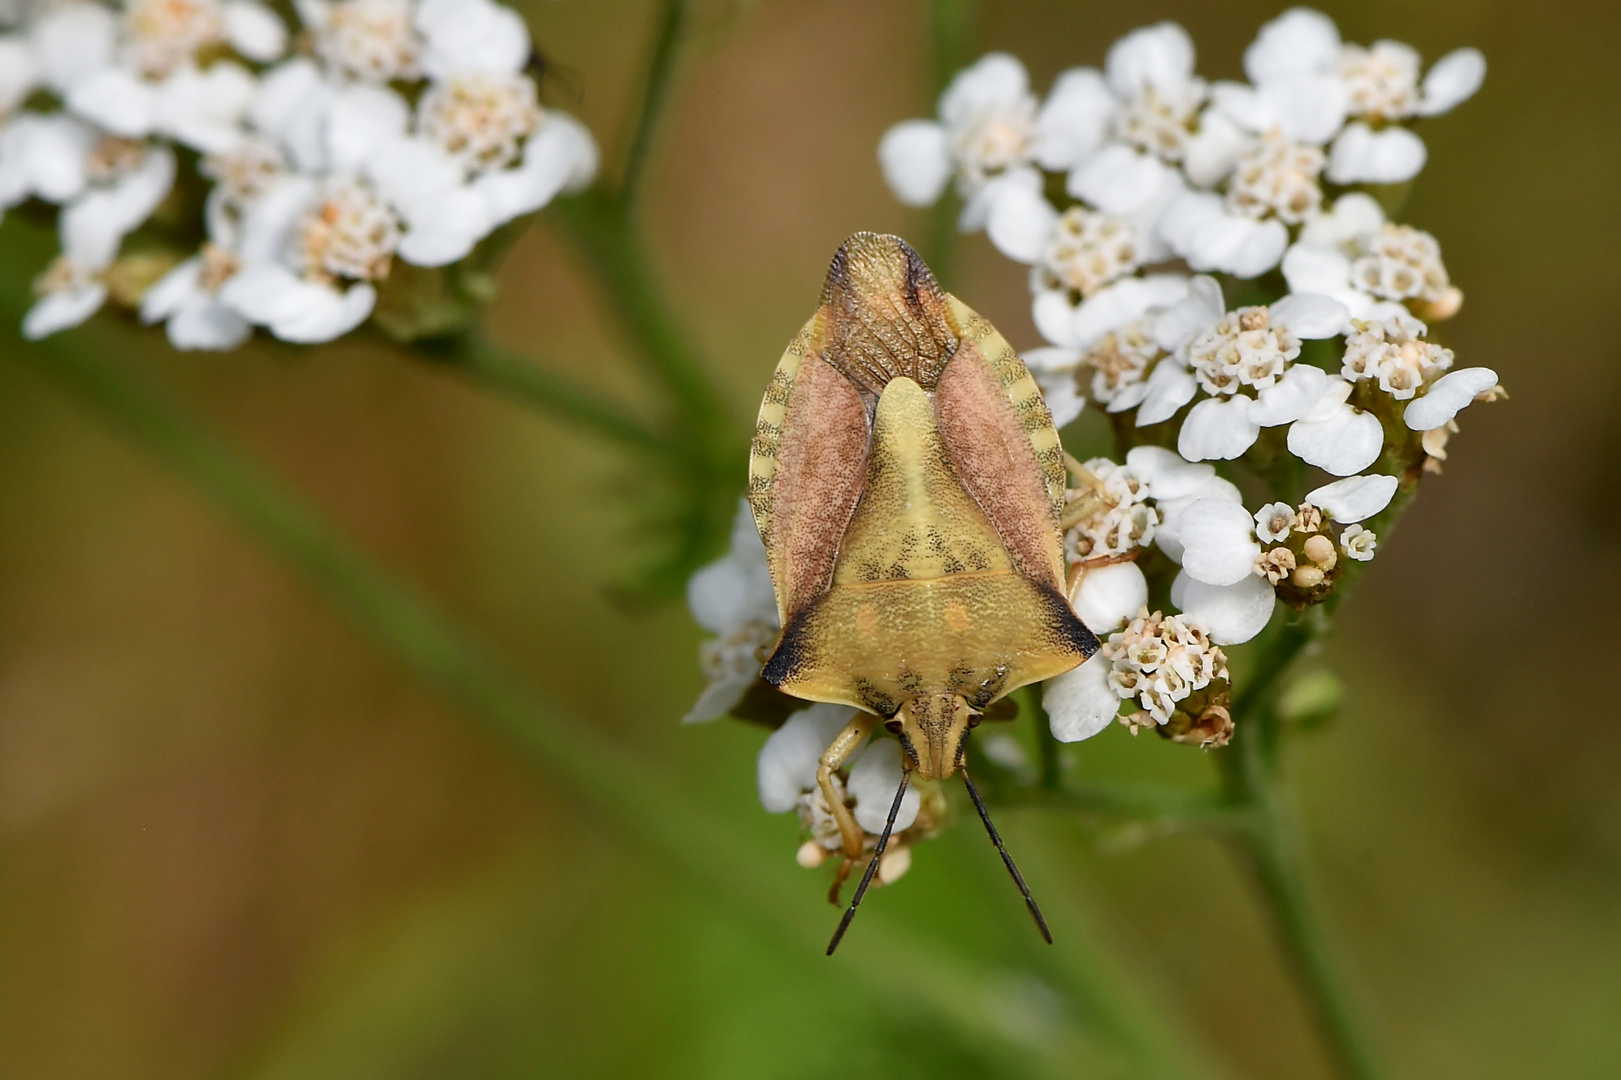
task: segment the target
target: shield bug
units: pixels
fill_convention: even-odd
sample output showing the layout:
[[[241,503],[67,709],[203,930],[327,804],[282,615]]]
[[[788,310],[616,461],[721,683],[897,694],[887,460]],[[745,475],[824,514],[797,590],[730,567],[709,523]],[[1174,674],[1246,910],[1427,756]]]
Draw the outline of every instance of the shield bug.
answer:
[[[801,699],[849,705],[861,710],[819,758],[818,785],[839,825],[844,857],[840,882],[864,853],[864,834],[832,785],[833,774],[880,722],[898,738],[904,751],[902,779],[883,834],[827,951],[836,949],[878,866],[910,778],[943,779],[959,772],[984,823],[1046,941],[1052,936],[967,773],[966,740],[989,706],[1018,687],[1067,672],[1097,651],[1098,642],[1065,601],[1060,515],[1065,495],[1065,465],[1059,438],[1036,384],[1015,352],[988,321],[941,288],[916,252],[898,237],[858,232],[834,255],[816,312],[789,345],[764,396],[751,451],[749,501],[766,551],[783,631],[762,673],[766,681]]]

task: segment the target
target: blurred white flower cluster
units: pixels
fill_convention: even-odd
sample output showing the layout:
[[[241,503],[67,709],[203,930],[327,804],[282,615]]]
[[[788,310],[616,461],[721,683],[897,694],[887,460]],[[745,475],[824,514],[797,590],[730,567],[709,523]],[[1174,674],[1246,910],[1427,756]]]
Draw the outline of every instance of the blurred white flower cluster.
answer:
[[[527,28],[517,13],[490,0],[297,0],[301,28],[293,36],[274,9],[256,0],[125,0],[117,6],[82,0],[47,2],[0,33],[0,212],[32,199],[56,206],[62,253],[37,281],[38,301],[24,319],[24,334],[35,339],[83,322],[111,296],[137,309],[145,322],[164,321],[172,344],[183,349],[230,349],[242,343],[257,325],[293,343],[332,340],[368,319],[396,258],[424,268],[454,264],[497,227],[591,181],[597,166],[596,144],[577,120],[539,105]]]

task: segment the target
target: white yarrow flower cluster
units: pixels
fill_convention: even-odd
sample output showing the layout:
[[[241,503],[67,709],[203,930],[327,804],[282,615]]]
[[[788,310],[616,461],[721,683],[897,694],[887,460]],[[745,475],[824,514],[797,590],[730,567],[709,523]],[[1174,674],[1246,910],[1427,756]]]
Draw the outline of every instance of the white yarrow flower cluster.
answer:
[[[296,6],[313,54],[285,58],[290,34],[277,13],[257,0],[127,0],[117,9],[89,0],[70,0],[43,10],[20,34],[0,35],[0,210],[32,197],[61,205],[62,256],[39,281],[41,299],[24,323],[33,338],[77,324],[102,305],[123,239],[142,226],[174,187],[175,145],[198,153],[210,189],[201,211],[206,244],[154,284],[138,289],[142,319],[165,322],[171,342],[184,349],[233,349],[259,325],[287,341],[319,343],[348,332],[370,317],[396,258],[428,268],[457,262],[495,228],[589,182],[597,168],[594,142],[572,117],[542,107],[527,67],[531,41],[521,17],[491,0],[302,0]],[[36,90],[46,91],[58,108],[17,110]]]
[[[1484,60],[1476,49],[1459,49],[1423,74],[1416,52],[1384,40],[1367,49],[1343,42],[1331,18],[1297,7],[1265,26],[1243,56],[1248,82],[1208,82],[1197,75],[1194,44],[1181,26],[1166,22],[1134,31],[1110,46],[1102,69],[1079,67],[1059,74],[1045,100],[1037,103],[1022,65],[1008,54],[991,54],[960,74],[941,98],[938,121],[906,121],[887,132],[878,151],[885,177],[903,202],[925,206],[939,198],[953,175],[966,202],[961,227],[983,229],[1006,256],[1031,266],[1037,327],[1053,346],[1080,352],[1147,313],[1141,296],[1107,297],[1142,268],[1178,258],[1191,270],[1255,277],[1275,268],[1293,242],[1310,241],[1315,221],[1333,210],[1332,189],[1410,180],[1425,164],[1424,142],[1407,126],[1415,119],[1443,114],[1473,95],[1484,78]],[[1376,296],[1419,280],[1428,302],[1456,307],[1439,267],[1439,252],[1410,234],[1388,234],[1366,245],[1367,264],[1351,253],[1341,280],[1295,290],[1332,296],[1360,317],[1366,313],[1339,295],[1372,280]],[[1060,174],[1068,206],[1049,203],[1044,173]]]

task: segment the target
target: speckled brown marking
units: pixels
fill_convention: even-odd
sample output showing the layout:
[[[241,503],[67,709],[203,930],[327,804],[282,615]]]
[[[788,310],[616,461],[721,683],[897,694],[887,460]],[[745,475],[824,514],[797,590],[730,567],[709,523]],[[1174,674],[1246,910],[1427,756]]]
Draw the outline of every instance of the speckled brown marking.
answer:
[[[1031,579],[1056,589],[1063,583],[1062,554],[1056,518],[1046,492],[1042,469],[1025,426],[975,345],[965,340],[943,373],[935,397],[940,430],[958,479],[989,517],[1017,568]]]
[[[844,243],[834,257],[822,295],[827,328],[827,359],[857,386],[869,402],[874,402],[891,379],[904,375],[931,391],[957,343],[942,294],[931,272],[912,249],[897,238],[858,232]]]

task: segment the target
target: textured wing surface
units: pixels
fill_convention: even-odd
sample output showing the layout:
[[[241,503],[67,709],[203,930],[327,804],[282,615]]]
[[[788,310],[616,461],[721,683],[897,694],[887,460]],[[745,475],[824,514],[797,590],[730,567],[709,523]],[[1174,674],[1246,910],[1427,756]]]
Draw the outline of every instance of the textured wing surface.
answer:
[[[1060,441],[1038,387],[1017,354],[988,321],[950,295],[945,298],[963,338],[941,374],[934,398],[941,436],[957,476],[988,517],[1020,572],[1039,584],[1062,591],[1063,563],[1059,516],[1064,502],[1065,472]]]
[[[957,337],[943,293],[926,265],[911,247],[897,237],[857,232],[842,245],[832,260],[822,294],[827,360],[847,376],[873,402],[892,378],[908,377],[927,391],[933,391],[940,372],[955,350]]]
[[[861,494],[868,453],[869,415],[853,383],[822,359],[824,315],[819,311],[790,343],[764,395],[751,450],[748,498],[764,545],[776,593],[779,615],[783,623],[828,588],[842,535]]]

